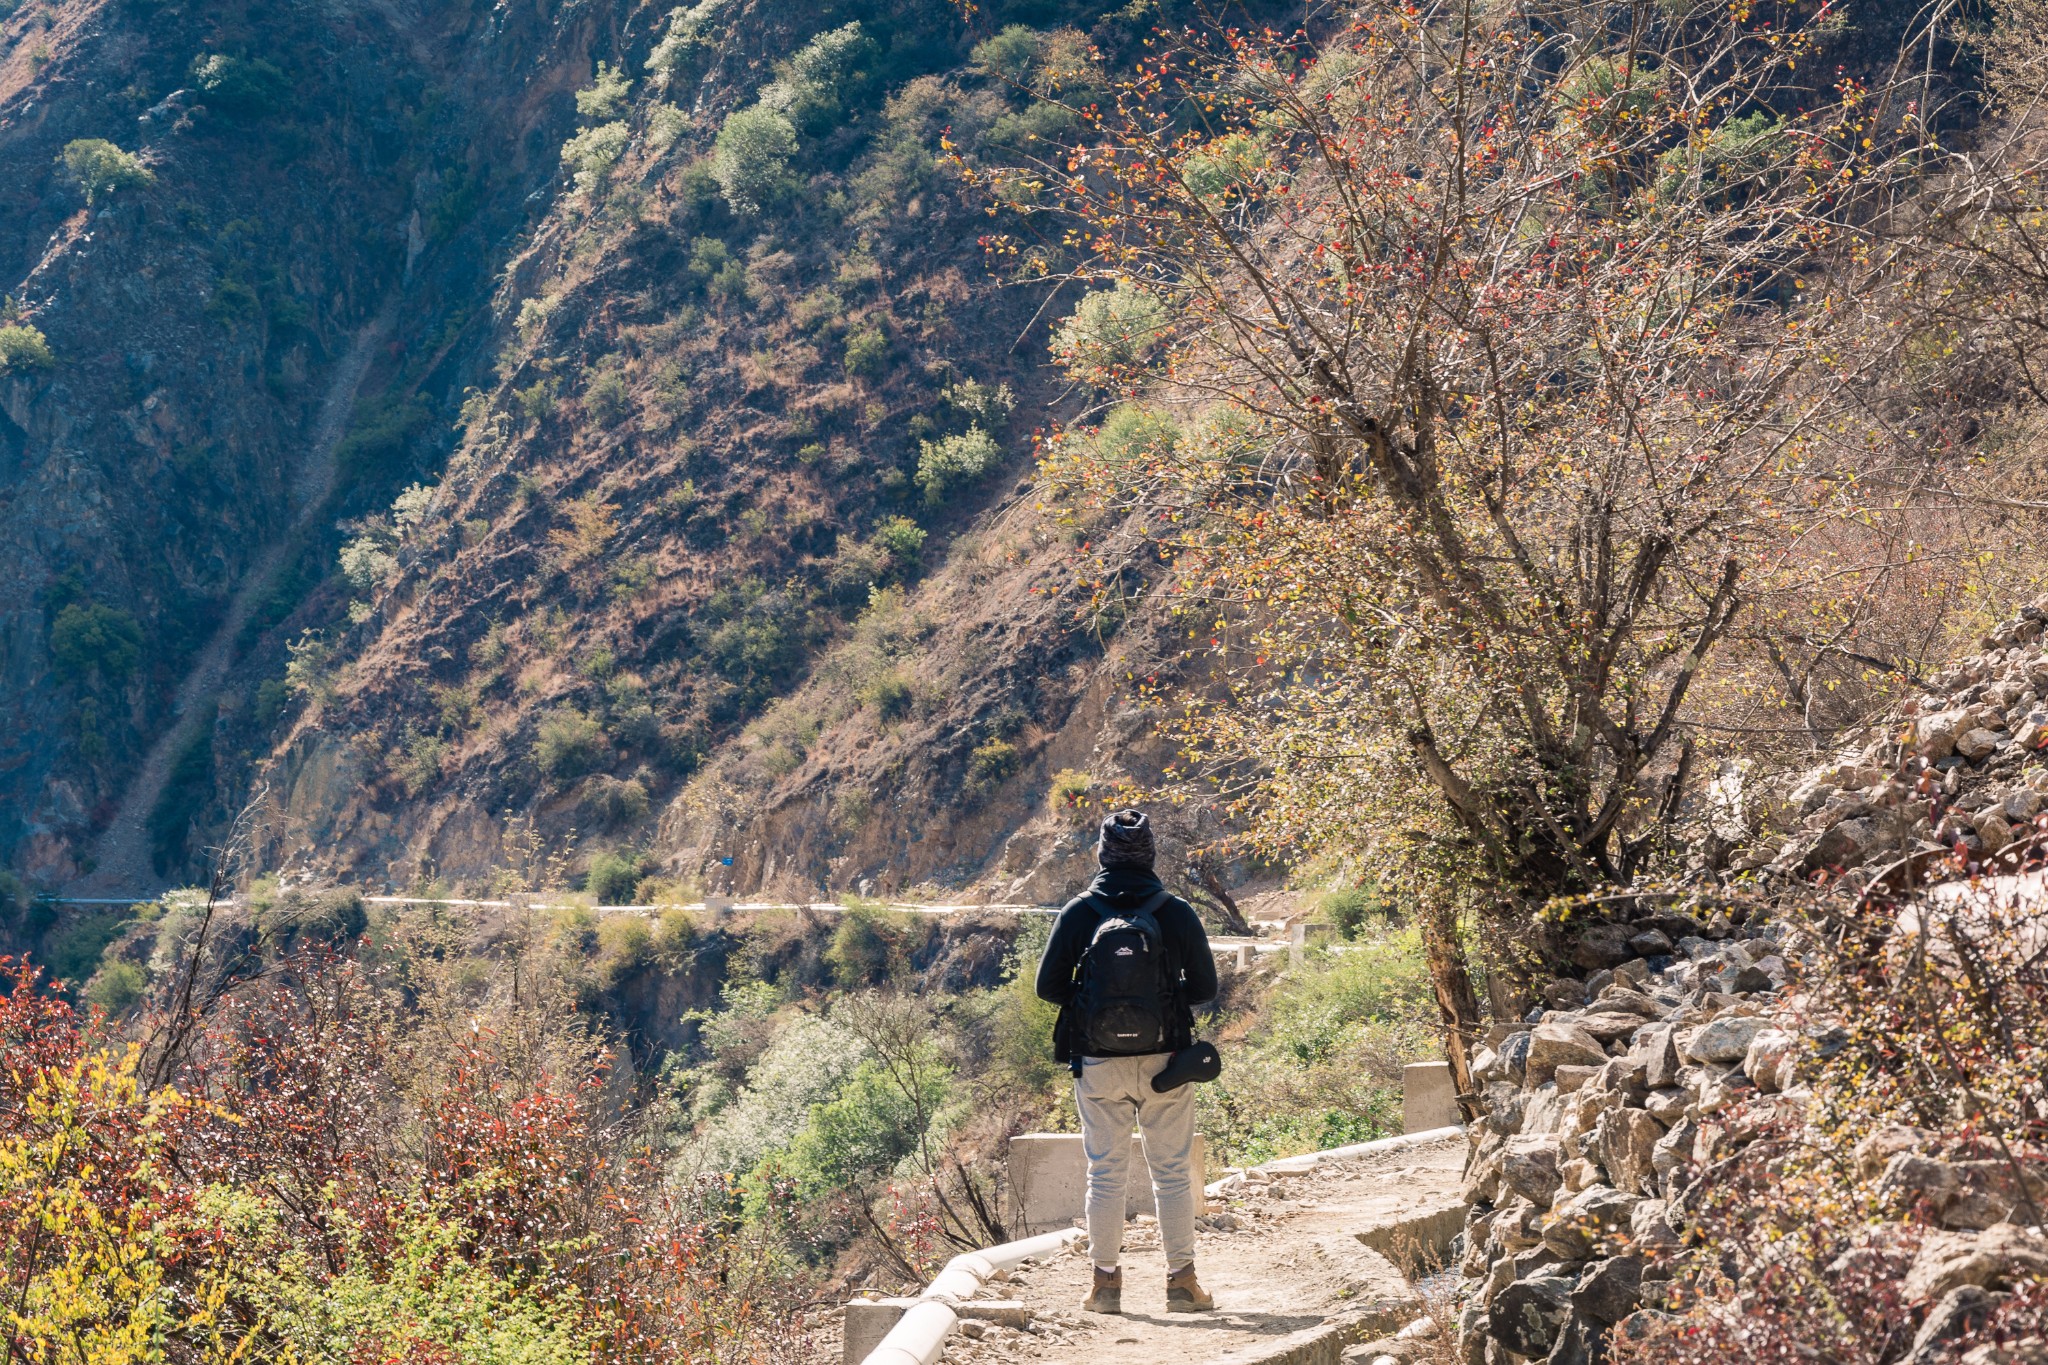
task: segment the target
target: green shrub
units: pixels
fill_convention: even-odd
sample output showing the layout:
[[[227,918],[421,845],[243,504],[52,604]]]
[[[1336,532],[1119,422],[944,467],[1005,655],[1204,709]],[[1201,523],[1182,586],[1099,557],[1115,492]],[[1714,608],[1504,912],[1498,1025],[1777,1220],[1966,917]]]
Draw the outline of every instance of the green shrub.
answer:
[[[917,1124],[921,1113],[927,1122],[942,1109],[949,1091],[950,1073],[937,1054],[936,1044],[926,1044],[931,1053],[915,1073],[923,1083],[922,1105],[916,1104],[890,1071],[873,1062],[863,1063],[830,1100],[812,1107],[805,1125],[786,1151],[771,1163],[770,1171],[756,1173],[790,1181],[800,1198],[817,1199],[833,1196],[885,1176],[916,1149],[924,1135]]]
[[[543,776],[558,782],[570,781],[585,774],[605,760],[607,751],[602,729],[594,718],[575,708],[564,706],[550,711],[538,724],[532,757]]]
[[[258,683],[252,698],[250,709],[251,719],[259,729],[267,730],[276,724],[283,715],[291,696],[290,690],[282,678],[267,678]]]
[[[1346,939],[1356,939],[1371,919],[1388,917],[1391,909],[1383,900],[1374,886],[1344,887],[1328,892],[1321,897],[1317,906],[1318,918],[1335,925]]]
[[[925,490],[928,501],[936,503],[961,486],[977,482],[1001,465],[1003,454],[1000,445],[981,427],[975,426],[962,433],[921,443],[916,480]]]
[[[147,979],[139,966],[125,961],[115,961],[104,965],[86,986],[83,996],[87,1003],[98,1007],[111,1017],[121,1017],[143,997]]]
[[[340,486],[381,483],[406,464],[414,441],[434,424],[433,413],[423,400],[392,392],[359,404],[353,414],[349,432],[336,449],[335,459]]]
[[[98,603],[74,602],[61,609],[50,624],[49,649],[59,679],[76,684],[92,678],[115,686],[127,680],[141,662],[144,638],[140,625],[130,612]]]
[[[887,669],[857,689],[856,697],[864,705],[873,708],[880,719],[886,722],[900,719],[909,714],[915,704],[916,694],[909,677],[899,669]]]
[[[19,322],[0,326],[0,373],[17,372],[48,368],[55,364],[55,357],[42,332],[33,326]]]
[[[343,546],[338,557],[342,575],[356,592],[364,594],[373,593],[398,573],[398,561],[381,536],[371,533],[359,537]]]
[[[886,519],[873,535],[871,543],[894,563],[908,569],[914,569],[919,565],[923,548],[929,533],[908,518],[898,516]]]
[[[1060,770],[1054,774],[1048,794],[1048,808],[1055,817],[1064,820],[1087,819],[1091,811],[1089,796],[1092,789],[1092,778],[1087,772],[1070,768]]]
[[[1140,403],[1128,402],[1119,405],[1106,416],[1095,437],[1096,447],[1106,459],[1122,464],[1171,454],[1180,441],[1179,427],[1164,413]]]
[[[970,755],[968,765],[968,775],[971,781],[981,785],[994,785],[1014,774],[1021,765],[1021,755],[1016,746],[1003,739],[991,739],[974,749]]]
[[[153,173],[134,156],[108,141],[94,138],[73,140],[64,147],[61,158],[68,172],[79,185],[90,208],[118,189],[146,186],[155,182]]]
[[[842,112],[845,94],[859,63],[875,50],[857,22],[851,22],[816,36],[791,57],[777,64],[777,79],[762,89],[759,105],[785,115],[794,127],[813,133],[823,130]]]
[[[529,420],[542,421],[554,411],[560,382],[553,376],[544,376],[525,388],[514,390],[514,396],[521,410]]]
[[[597,855],[591,862],[584,888],[600,905],[629,904],[643,874],[644,860],[639,853],[621,851],[609,851]]]
[[[629,407],[628,390],[623,373],[613,365],[598,370],[585,386],[584,401],[586,410],[592,418],[602,424],[609,425],[625,414]]]
[[[133,917],[126,910],[106,910],[79,914],[53,928],[44,938],[42,962],[53,978],[74,990],[80,989],[99,970],[105,950],[119,937]]]
[[[849,334],[845,343],[843,364],[846,372],[853,377],[872,379],[880,376],[886,368],[889,346],[887,335],[876,325],[869,323],[861,326]]]
[[[606,178],[622,157],[630,140],[630,130],[624,121],[613,121],[583,130],[570,137],[561,148],[561,162],[572,174],[575,192],[587,199],[594,198]]]
[[[575,105],[580,116],[601,121],[614,120],[625,108],[632,81],[622,73],[601,60],[597,65],[593,84],[575,93]]]
[[[893,975],[908,971],[913,953],[929,943],[933,927],[927,917],[908,912],[895,912],[854,898],[844,911],[823,959],[835,982],[845,988],[878,984]]]
[[[797,147],[795,128],[789,118],[772,108],[756,105],[729,114],[715,140],[711,171],[732,211],[745,215],[755,215],[785,192],[791,182],[787,166]]]
[[[222,54],[210,54],[196,59],[192,68],[192,79],[206,106],[239,121],[251,122],[268,116],[281,108],[290,91],[290,82],[278,67],[262,59],[245,60]]]
[[[659,86],[665,89],[688,52],[696,46],[706,41],[706,30],[711,21],[729,4],[731,0],[700,0],[688,8],[678,8],[670,13],[666,31],[647,59],[646,68]]]
[[[646,786],[637,779],[620,780],[605,774],[591,779],[582,795],[581,806],[587,817],[599,828],[609,829],[644,819],[650,807],[650,798]]]
[[[1081,301],[1074,313],[1055,328],[1052,344],[1053,355],[1077,377],[1095,384],[1113,383],[1141,368],[1170,328],[1171,320],[1166,305],[1156,297],[1120,280],[1114,289],[1092,292]]]
[[[207,316],[231,328],[255,321],[262,313],[261,301],[255,290],[243,280],[230,276],[223,276],[216,284],[205,306]]]
[[[1012,24],[974,46],[970,55],[973,63],[987,72],[1020,87],[1027,81],[1038,61],[1043,44],[1042,36],[1036,31],[1022,24]]]

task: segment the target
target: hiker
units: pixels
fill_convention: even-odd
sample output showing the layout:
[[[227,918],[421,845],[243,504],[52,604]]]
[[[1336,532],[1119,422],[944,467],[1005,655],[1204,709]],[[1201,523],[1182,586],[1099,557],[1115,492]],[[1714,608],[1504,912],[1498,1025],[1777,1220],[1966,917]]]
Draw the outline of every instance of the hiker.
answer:
[[[1155,841],[1147,815],[1129,808],[1110,815],[1101,823],[1097,851],[1101,870],[1088,888],[1061,910],[1038,969],[1037,996],[1061,1007],[1054,1032],[1055,1058],[1072,1068],[1089,1175],[1084,1208],[1095,1276],[1084,1310],[1111,1314],[1122,1311],[1120,1259],[1133,1122],[1142,1127],[1167,1267],[1167,1312],[1199,1312],[1215,1306],[1196,1278],[1194,1263],[1195,1186],[1202,1173],[1191,1170],[1196,1096],[1185,1078],[1162,1092],[1152,1082],[1175,1063],[1161,1084],[1173,1082],[1189,1064],[1213,1080],[1217,1056],[1212,1046],[1193,1043],[1193,1007],[1214,999],[1218,978],[1205,931],[1192,906],[1167,892],[1154,871]]]

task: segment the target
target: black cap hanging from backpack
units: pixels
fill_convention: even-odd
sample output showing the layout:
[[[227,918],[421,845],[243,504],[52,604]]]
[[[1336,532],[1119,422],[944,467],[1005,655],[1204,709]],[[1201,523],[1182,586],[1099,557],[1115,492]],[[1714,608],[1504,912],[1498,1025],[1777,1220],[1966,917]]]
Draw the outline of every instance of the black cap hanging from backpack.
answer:
[[[1198,1041],[1188,1047],[1178,1050],[1171,1057],[1168,1063],[1150,1082],[1152,1090],[1159,1093],[1165,1093],[1190,1082],[1213,1082],[1220,1076],[1221,1066],[1220,1054],[1212,1042]]]

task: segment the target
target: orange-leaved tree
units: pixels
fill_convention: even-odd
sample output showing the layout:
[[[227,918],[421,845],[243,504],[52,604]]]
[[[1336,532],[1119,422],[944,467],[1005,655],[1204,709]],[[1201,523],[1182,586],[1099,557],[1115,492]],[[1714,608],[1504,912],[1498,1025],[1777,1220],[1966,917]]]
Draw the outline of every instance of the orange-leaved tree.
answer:
[[[1083,121],[1062,162],[987,171],[964,165],[1019,227],[990,241],[997,262],[1092,287],[1055,334],[1055,352],[1105,403],[1050,443],[1044,470],[1070,512],[1121,526],[1095,542],[1113,553],[1142,538],[1169,559],[1192,649],[1214,648],[1229,695],[1184,717],[1194,776],[1237,792],[1252,841],[1268,851],[1339,853],[1405,890],[1422,914],[1455,1065],[1480,1018],[1460,924],[1475,909],[1519,922],[1549,901],[1635,886],[1671,848],[1670,828],[1705,768],[1689,713],[1700,672],[1750,609],[1810,578],[1801,545],[1842,547],[1894,512],[1863,496],[1861,475],[1891,456],[1866,408],[1899,342],[1863,310],[1889,264],[1870,244],[1920,133],[1919,119],[1846,80],[1802,88],[1811,53],[1788,9],[1557,6],[1537,12],[1368,0],[1336,31],[1311,37],[1215,29],[1160,35],[1143,64]]]

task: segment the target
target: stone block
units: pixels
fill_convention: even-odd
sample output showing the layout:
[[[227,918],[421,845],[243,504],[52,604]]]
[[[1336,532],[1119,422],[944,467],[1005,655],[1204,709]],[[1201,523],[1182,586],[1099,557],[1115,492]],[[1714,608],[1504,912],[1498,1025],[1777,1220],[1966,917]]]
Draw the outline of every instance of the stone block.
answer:
[[[1009,1220],[1013,1235],[1020,1238],[1071,1227],[1084,1215],[1087,1184],[1087,1160],[1080,1134],[1040,1134],[1023,1134],[1008,1140]],[[1156,1198],[1145,1160],[1143,1134],[1134,1134],[1126,1193],[1126,1216],[1156,1216]],[[1203,1136],[1196,1134],[1192,1158],[1192,1177],[1197,1215],[1207,1211],[1203,1194],[1206,1151]]]
[[[1326,947],[1338,941],[1340,935],[1336,925],[1327,923],[1297,923],[1291,927],[1289,944],[1291,964],[1299,964],[1306,950],[1313,947]]]
[[[857,1299],[849,1301],[845,1307],[842,1358],[845,1365],[861,1365],[917,1300],[905,1298]]]
[[[1425,1132],[1462,1123],[1462,1115],[1456,1100],[1456,1089],[1448,1061],[1408,1064],[1403,1070],[1403,1133]]]

